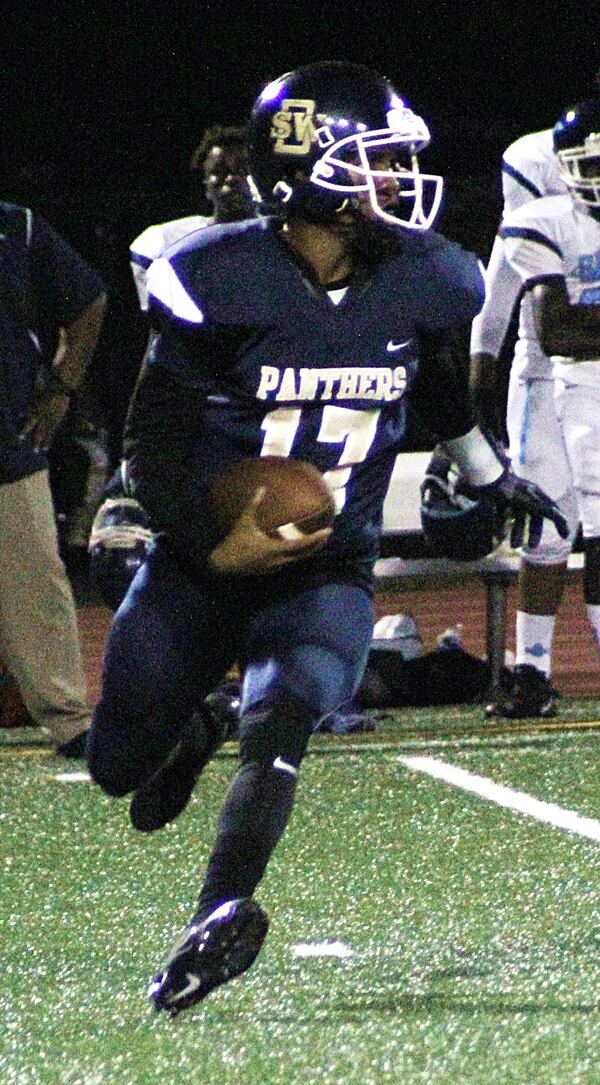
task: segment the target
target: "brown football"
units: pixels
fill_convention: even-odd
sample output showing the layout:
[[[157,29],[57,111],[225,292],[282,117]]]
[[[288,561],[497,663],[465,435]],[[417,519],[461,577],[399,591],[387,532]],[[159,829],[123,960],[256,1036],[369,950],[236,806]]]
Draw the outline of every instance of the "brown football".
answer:
[[[335,507],[333,495],[327,482],[318,469],[308,462],[275,456],[266,456],[244,460],[236,464],[217,479],[211,493],[213,512],[221,529],[227,533],[259,488],[265,486],[266,492],[258,507],[256,516],[259,527],[268,534],[292,539],[333,525]]]

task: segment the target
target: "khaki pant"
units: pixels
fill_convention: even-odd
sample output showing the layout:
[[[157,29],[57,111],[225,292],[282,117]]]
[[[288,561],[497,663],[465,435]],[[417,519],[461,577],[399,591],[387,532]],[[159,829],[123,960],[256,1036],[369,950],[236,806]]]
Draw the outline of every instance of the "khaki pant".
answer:
[[[0,653],[9,670],[17,681],[27,710],[36,723],[48,729],[56,744],[63,743],[90,726],[90,710],[87,703],[74,599],[64,566],[59,556],[54,515],[47,471],[42,471],[13,483],[0,485]]]

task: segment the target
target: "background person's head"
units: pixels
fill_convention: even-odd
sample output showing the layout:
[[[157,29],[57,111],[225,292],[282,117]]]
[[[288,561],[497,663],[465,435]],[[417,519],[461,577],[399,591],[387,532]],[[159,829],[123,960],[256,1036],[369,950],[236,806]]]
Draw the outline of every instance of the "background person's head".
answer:
[[[235,221],[254,216],[256,211],[247,183],[247,160],[245,142],[245,128],[237,126],[224,126],[216,124],[206,129],[200,142],[193,152],[190,162],[190,171],[201,173],[206,197],[212,206],[215,222]]]

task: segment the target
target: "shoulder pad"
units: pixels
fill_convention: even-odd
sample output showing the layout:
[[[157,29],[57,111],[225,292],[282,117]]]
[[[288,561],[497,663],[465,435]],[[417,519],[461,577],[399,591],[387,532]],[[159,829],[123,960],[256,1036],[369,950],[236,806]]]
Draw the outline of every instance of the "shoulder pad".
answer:
[[[9,202],[0,202],[0,231],[11,238],[11,240],[18,240],[26,246],[29,246],[32,215],[31,209]]]
[[[272,321],[279,308],[280,285],[284,258],[269,228],[270,219],[251,219],[229,224],[212,225],[187,236],[170,248],[166,255],[152,264],[148,276],[148,289],[151,296],[177,319],[197,324],[254,324]]]

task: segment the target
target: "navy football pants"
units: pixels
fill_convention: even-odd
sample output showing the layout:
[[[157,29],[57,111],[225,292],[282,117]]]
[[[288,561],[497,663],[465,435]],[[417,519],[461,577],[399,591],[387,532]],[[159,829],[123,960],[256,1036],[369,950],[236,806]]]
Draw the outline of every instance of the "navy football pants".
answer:
[[[268,578],[192,578],[167,551],[157,548],[137,575],[113,622],[104,658],[102,695],[93,716],[88,755],[92,777],[111,794],[122,795],[136,788],[165,761],[190,718],[234,663],[239,662],[244,669],[242,733],[246,742],[255,717],[260,725],[259,705],[287,701],[298,706],[308,732],[297,748],[303,750],[312,726],[354,694],[365,667],[373,625],[373,603],[365,589],[350,583],[313,583],[301,577],[297,567]]]

